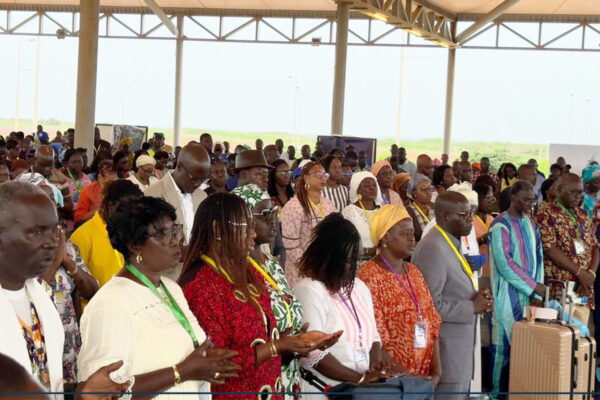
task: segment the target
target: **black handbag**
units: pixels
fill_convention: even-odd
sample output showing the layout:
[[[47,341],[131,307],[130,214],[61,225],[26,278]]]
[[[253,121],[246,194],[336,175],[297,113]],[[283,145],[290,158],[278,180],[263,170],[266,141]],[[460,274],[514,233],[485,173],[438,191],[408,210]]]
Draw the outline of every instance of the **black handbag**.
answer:
[[[326,393],[330,400],[370,400],[374,399],[381,400],[430,400],[434,399],[434,390],[433,381],[404,374],[378,382],[373,382],[367,385],[359,385],[352,383],[341,383],[335,386],[330,387],[311,372],[301,368],[301,375],[303,379],[318,389]]]

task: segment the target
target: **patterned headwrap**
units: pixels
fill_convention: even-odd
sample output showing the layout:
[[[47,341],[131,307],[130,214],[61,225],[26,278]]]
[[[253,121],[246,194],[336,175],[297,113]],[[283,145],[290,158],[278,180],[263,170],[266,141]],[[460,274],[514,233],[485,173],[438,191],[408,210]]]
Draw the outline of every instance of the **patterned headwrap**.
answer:
[[[399,189],[409,182],[411,178],[410,174],[405,172],[401,172],[401,173],[396,174],[393,179],[392,190],[398,192]]]
[[[371,215],[370,226],[370,232],[372,241],[375,246],[378,246],[379,242],[392,227],[397,223],[402,220],[411,218],[405,207],[402,205],[393,204],[391,205],[383,205]]]
[[[248,184],[240,187],[237,187],[230,192],[236,195],[242,199],[251,211],[259,203],[264,200],[270,200],[268,193],[255,184]]]

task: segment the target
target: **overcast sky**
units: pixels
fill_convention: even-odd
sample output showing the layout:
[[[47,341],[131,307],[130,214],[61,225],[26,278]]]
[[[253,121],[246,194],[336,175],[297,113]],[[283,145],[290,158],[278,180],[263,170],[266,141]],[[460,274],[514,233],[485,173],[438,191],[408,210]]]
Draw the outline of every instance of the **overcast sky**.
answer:
[[[453,140],[503,140],[519,142],[568,142],[571,131],[573,143],[584,144],[587,131],[588,143],[600,144],[600,78],[600,53],[532,51],[498,51],[459,49],[457,53]],[[244,131],[292,131],[295,87],[297,79],[300,99],[298,122],[300,133],[327,134],[330,128],[334,62],[334,46],[273,45],[193,42],[184,42],[184,61],[182,125],[186,127]],[[173,117],[175,41],[123,39],[101,39],[99,49],[97,104],[96,118],[99,123],[126,123],[168,128],[172,126]],[[392,137],[396,134],[400,80],[401,52],[399,48],[354,46],[348,50],[345,134],[369,137]],[[441,48],[426,49],[406,48],[402,92],[402,137],[410,139],[440,137],[443,133],[447,51]],[[52,37],[40,39],[39,118],[63,119],[67,121],[74,121],[77,57],[77,39],[59,40]],[[0,35],[2,58],[0,65],[0,118],[13,119],[18,84],[21,118],[32,118],[33,111],[36,41],[30,37]],[[20,76],[17,81],[17,51],[20,42]]]

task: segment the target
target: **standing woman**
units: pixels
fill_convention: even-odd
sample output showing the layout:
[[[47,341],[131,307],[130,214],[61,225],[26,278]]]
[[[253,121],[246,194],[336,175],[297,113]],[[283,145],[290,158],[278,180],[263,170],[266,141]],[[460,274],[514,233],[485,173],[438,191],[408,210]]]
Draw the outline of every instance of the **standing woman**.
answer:
[[[81,153],[74,149],[69,149],[64,153],[63,160],[63,165],[65,165],[62,171],[64,175],[68,177],[67,184],[73,204],[73,212],[77,211],[80,194],[84,188],[92,183],[91,178],[83,172],[83,159]],[[70,232],[74,229],[74,222],[72,218],[67,221],[67,231]]]
[[[279,333],[288,331],[293,334],[299,334],[302,327],[302,308],[299,302],[292,293],[285,276],[285,271],[276,258],[261,249],[261,245],[268,243],[275,239],[277,232],[276,226],[278,207],[273,205],[269,195],[255,184],[250,184],[234,189],[232,193],[242,198],[252,214],[256,236],[254,248],[250,255],[249,260],[253,268],[263,276],[269,292],[272,311],[273,311]],[[299,392],[300,372],[297,357],[283,357],[282,362],[282,392]],[[294,400],[294,395],[285,395],[285,399]]]
[[[279,159],[274,161],[272,165],[274,168],[269,171],[268,182],[268,192],[271,197],[272,203],[282,209],[295,194],[291,182],[291,177],[292,173],[288,165],[288,163],[283,160]]]
[[[432,193],[434,189],[431,185],[431,180],[423,174],[416,173],[413,178],[409,190],[409,195],[413,197],[413,202],[406,207],[408,212],[412,218],[415,232],[415,241],[420,241],[423,234],[423,231],[427,225],[435,216],[433,207],[431,201]]]
[[[326,216],[336,211],[334,204],[328,199],[321,195],[329,176],[325,171],[322,165],[316,162],[308,161],[302,169],[301,174],[297,181],[297,195],[288,202],[283,209],[281,217],[283,243],[286,249],[286,274],[289,284],[293,287],[298,279],[298,271],[297,262],[308,245],[312,235],[313,228]]]
[[[518,179],[516,175],[517,175],[517,170],[514,164],[510,163],[506,163],[501,166],[499,173],[502,177],[501,182],[501,192],[507,188],[512,187],[516,183]]]
[[[255,268],[249,265],[248,257],[255,247],[252,216],[243,200],[233,194],[215,193],[202,202],[196,213],[192,235],[180,282],[191,309],[201,325],[216,346],[230,348],[238,353],[232,360],[241,367],[237,377],[212,387],[212,392],[260,392],[267,397],[273,392],[281,392],[282,356],[289,356],[296,353],[305,355],[316,347],[300,337],[279,333],[264,278]],[[256,394],[239,394],[234,398],[253,400],[257,398]],[[233,398],[226,394],[215,394],[212,398],[227,400]],[[272,395],[272,399],[281,399],[281,395]]]
[[[129,175],[126,179],[130,181],[140,188],[143,193],[149,186],[158,181],[158,180],[154,175],[156,160],[148,155],[140,155],[136,160],[136,170],[133,175]]]
[[[410,173],[402,172],[395,175],[393,181],[392,188],[401,198],[402,202],[405,206],[410,203],[410,199],[407,192],[408,188],[411,178]]]
[[[343,176],[342,173],[342,164],[339,158],[333,155],[327,155],[321,162],[326,171],[329,175],[326,185],[322,192],[322,196],[327,198],[333,202],[336,208],[337,212],[341,212],[349,203],[349,188],[341,184]]]
[[[447,189],[456,183],[454,172],[449,165],[441,165],[434,170],[432,183],[438,195],[445,192]]]
[[[360,237],[354,225],[343,218],[340,214],[335,213],[327,217],[316,226],[313,238],[298,264],[303,277],[294,288],[294,293],[301,302],[304,314],[303,321],[309,324],[309,328],[327,332],[340,331],[344,332],[337,343],[329,349],[320,349],[313,352],[307,357],[300,360],[302,366],[310,371],[327,384],[333,386],[341,382],[351,382],[359,384],[366,384],[394,374],[398,371],[398,367],[386,352],[382,351],[374,313],[371,295],[367,287],[361,280],[356,278],[360,244]],[[308,381],[301,380],[302,392],[315,392],[315,389]],[[313,400],[324,400],[328,397],[324,394],[308,396]]]
[[[441,318],[437,312],[426,282],[418,268],[405,260],[411,256],[415,246],[413,222],[403,206],[391,205],[382,207],[374,213],[371,224],[372,241],[377,245],[378,255],[360,267],[358,276],[367,286],[372,294],[377,328],[382,340],[382,347],[404,368],[411,374],[430,377],[437,387],[442,373],[439,352],[439,333]]]
[[[478,207],[473,216],[473,225],[479,247],[479,254],[486,256],[486,261],[482,268],[482,276],[489,276],[488,240],[488,232],[490,225],[494,219],[492,214],[492,209],[495,204],[495,198],[492,187],[484,183],[477,183],[473,186],[473,190],[478,194]]]
[[[372,215],[381,203],[381,192],[375,177],[371,172],[363,171],[353,175],[350,186],[350,198],[351,204],[342,210],[342,215],[355,226],[361,238],[362,248],[362,252],[359,259],[368,259],[375,255],[375,247],[371,239],[370,230],[370,220]]]
[[[108,230],[112,246],[121,253],[126,261],[125,267],[97,292],[85,309],[81,322],[81,332],[83,344],[78,361],[80,380],[85,380],[100,367],[120,360],[124,362],[111,378],[121,383],[130,381],[134,399],[162,398],[166,400],[174,398],[168,395],[155,396],[154,392],[190,392],[190,398],[211,399],[210,394],[198,394],[212,390],[208,382],[221,383],[226,379],[235,377],[238,367],[228,359],[236,353],[222,349],[211,349],[212,345],[189,308],[181,289],[175,282],[161,276],[161,272],[177,266],[180,256],[179,242],[182,236],[182,227],[175,224],[176,215],[173,207],[161,199],[150,197],[141,197],[118,207],[112,215],[108,224]]]
[[[118,179],[124,179],[128,178],[131,174],[131,168],[129,160],[129,157],[127,153],[123,151],[119,151],[114,154],[113,158],[113,162],[116,170]],[[135,168],[135,165],[132,167]]]
[[[392,188],[394,176],[395,175],[391,165],[387,160],[382,160],[377,162],[372,166],[371,171],[376,178],[381,192],[382,204],[402,204],[402,201],[400,197]]]
[[[74,214],[74,221],[76,225],[84,222],[92,218],[100,206],[102,190],[108,186],[112,182],[117,179],[115,168],[109,151],[102,150],[98,152],[95,161],[96,163],[97,179],[93,182],[82,189],[79,196],[78,202],[78,206]]]

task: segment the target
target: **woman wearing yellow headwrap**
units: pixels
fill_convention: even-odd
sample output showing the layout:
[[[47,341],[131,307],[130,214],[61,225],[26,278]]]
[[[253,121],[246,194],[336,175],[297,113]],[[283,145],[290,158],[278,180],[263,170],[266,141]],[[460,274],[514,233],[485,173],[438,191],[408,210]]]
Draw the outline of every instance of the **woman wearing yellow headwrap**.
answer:
[[[377,255],[372,259],[361,266],[358,276],[368,287],[372,295],[377,327],[381,337],[383,347],[398,363],[412,374],[431,377],[437,387],[442,373],[439,352],[439,331],[441,319],[436,310],[426,282],[421,273],[415,266],[404,260],[412,255],[415,245],[413,223],[406,209],[400,205],[384,205],[372,215],[370,230],[373,242],[377,247]]]

